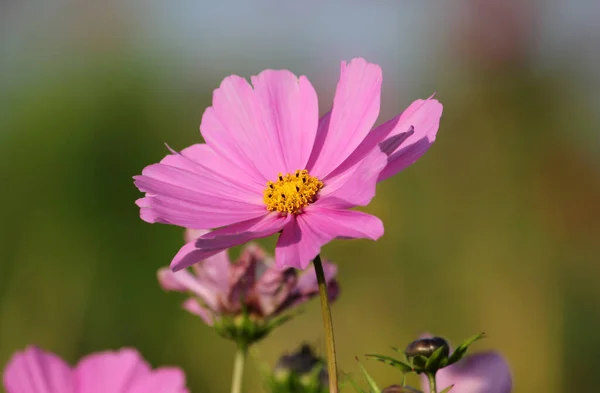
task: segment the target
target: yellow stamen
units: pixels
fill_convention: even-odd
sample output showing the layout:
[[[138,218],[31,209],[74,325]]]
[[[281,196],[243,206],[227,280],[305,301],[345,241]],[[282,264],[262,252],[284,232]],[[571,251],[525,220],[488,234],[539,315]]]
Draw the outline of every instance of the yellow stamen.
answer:
[[[313,202],[316,194],[323,187],[323,183],[317,178],[309,175],[307,170],[298,170],[293,174],[283,175],[279,173],[277,182],[268,181],[263,200],[268,210],[296,214],[300,212],[302,208]]]

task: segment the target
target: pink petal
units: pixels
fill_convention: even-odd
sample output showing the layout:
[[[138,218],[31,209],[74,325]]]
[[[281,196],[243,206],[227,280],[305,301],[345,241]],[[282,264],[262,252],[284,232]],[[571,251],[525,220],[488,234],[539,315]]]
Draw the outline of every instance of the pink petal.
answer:
[[[266,174],[268,179],[274,180],[278,173],[292,173],[297,170],[306,168],[313,146],[317,129],[318,119],[318,104],[317,95],[313,87],[306,77],[302,76],[298,78],[292,73],[286,70],[267,70],[252,78],[255,94],[261,111],[259,115],[263,122],[269,144],[269,151],[262,154],[279,155],[278,161],[285,163],[283,168],[271,167],[265,168],[261,171]]]
[[[80,360],[75,371],[75,379],[76,391],[82,393],[125,393],[130,386],[137,380],[145,377],[151,373],[150,368],[137,351],[133,349],[126,348],[115,352],[111,351],[95,353],[87,356]]]
[[[326,140],[330,123],[331,115],[331,111],[329,111],[319,119],[316,133],[315,140],[312,152],[306,167],[309,170],[314,167],[316,161],[321,153]]]
[[[258,260],[252,255],[246,252],[243,252],[241,258],[232,265],[230,276],[230,289],[228,290],[227,301],[227,308],[234,311],[242,310],[244,301],[250,301],[249,297],[254,297],[251,293],[253,290],[257,279],[258,269]]]
[[[185,375],[180,369],[172,367],[163,367],[158,369],[157,369],[150,374],[136,381],[132,385],[125,393],[187,393],[188,391],[185,384]],[[105,392],[109,393],[113,392]]]
[[[184,238],[185,242],[189,242],[198,238],[206,233],[210,232],[209,231],[205,229],[196,229],[186,228],[184,235]]]
[[[317,282],[315,270],[312,264],[305,272],[300,275],[297,285],[297,290],[304,294],[314,293],[318,292],[318,282]],[[328,284],[335,279],[338,270],[336,264],[323,260],[322,263],[325,279]]]
[[[373,149],[364,159],[345,171],[323,181],[325,185],[319,193],[319,199],[315,202],[314,206],[324,206],[342,208],[347,208],[367,205],[375,195],[378,176],[387,163],[387,156],[378,149]]]
[[[251,87],[246,80],[238,76],[233,75],[224,79],[219,88],[213,92],[213,106],[206,109],[203,115],[200,126],[200,132],[207,143],[219,156],[232,163],[246,173],[249,178],[259,183],[264,183],[268,180],[260,171],[253,161],[257,148],[266,147],[265,134],[255,129],[257,123],[256,112],[258,112]],[[276,156],[269,156],[265,159],[276,160]]]
[[[280,307],[289,300],[292,293],[296,290],[297,280],[297,271],[293,269],[289,269],[281,270],[272,265],[267,265],[263,264],[264,273],[260,276],[255,289],[262,314],[267,317],[280,312]]]
[[[136,203],[140,208],[140,217],[145,221],[151,223],[157,223],[170,224],[184,227],[191,226],[198,226],[202,225],[208,228],[212,228],[224,226],[237,222],[243,221],[263,215],[266,209],[262,207],[248,205],[247,209],[237,207],[237,210],[228,210],[224,207],[218,207],[210,206],[206,198],[198,198],[198,202],[186,202],[176,197],[166,196],[147,196],[137,200]]]
[[[356,58],[351,60],[349,64],[342,62],[340,79],[337,86],[334,102],[329,121],[329,128],[322,127],[316,138],[315,149],[312,154],[307,168],[311,174],[320,178],[324,178],[350,156],[363,141],[378,117],[379,111],[382,76],[380,66],[366,62],[363,58]],[[323,143],[322,147],[316,142]]]
[[[200,317],[207,325],[212,326],[214,323],[214,317],[212,312],[204,307],[200,305],[200,304],[197,300],[193,298],[189,298],[182,304],[182,308],[191,313]]]
[[[176,277],[174,273],[168,268],[162,268],[158,270],[157,275],[160,287],[166,291],[170,291],[185,292],[187,289]]]
[[[286,307],[292,308],[305,302],[318,295],[319,291],[315,270],[312,264],[299,277],[294,293],[290,297],[291,301],[286,303]],[[336,279],[337,271],[337,265],[324,260],[322,262],[327,287],[328,297],[330,301],[334,301],[339,294],[339,285]]]
[[[218,253],[224,250],[247,242],[256,239],[269,236],[281,230],[289,220],[291,216],[281,216],[277,213],[263,214],[263,216],[234,224],[215,230],[204,235],[195,241],[187,243],[182,247],[172,261],[170,266],[173,271],[181,270]]]
[[[495,352],[481,352],[466,357],[457,363],[441,370],[436,375],[436,380],[439,391],[451,385],[454,385],[450,392],[455,393],[510,393],[512,390],[512,377],[508,364],[501,355]],[[429,393],[428,384],[426,378],[421,377],[421,385],[424,393]]]
[[[313,141],[318,116],[316,95],[306,78],[297,78],[288,71],[267,70],[253,79],[257,90],[253,90],[246,80],[234,75],[225,79],[213,95],[213,106],[205,111],[200,128],[205,140],[219,155],[244,169],[253,179],[257,179],[264,184],[269,180],[275,180],[278,172],[293,171],[304,167],[291,167],[295,165],[305,164]]]
[[[161,287],[166,290],[172,290],[182,292],[191,292],[199,297],[213,310],[217,309],[218,303],[219,288],[216,288],[212,283],[195,277],[188,270],[182,270],[174,272],[168,269],[161,269],[158,276]]]
[[[207,144],[195,144],[184,149],[178,153],[172,150],[172,154],[165,157],[161,162],[163,164],[177,167],[194,172],[209,172],[218,177],[222,178],[243,188],[250,190],[254,193],[262,193],[265,187],[265,182],[261,179],[254,179],[248,176],[246,171],[230,161],[225,159],[219,155]]]
[[[369,238],[376,241],[383,233],[383,224],[377,217],[357,211],[335,209],[311,205],[305,208],[305,213],[294,217],[289,224],[285,226],[276,246],[276,263],[279,268],[292,267],[304,270],[320,251],[323,245],[336,238]]]
[[[74,393],[72,377],[72,371],[64,361],[54,354],[45,352],[31,345],[22,352],[18,352],[14,354],[8,363],[4,371],[3,378],[3,382],[7,393]]]
[[[397,120],[393,129],[389,135],[389,139],[414,127],[414,133],[410,136],[393,151],[387,151],[388,156],[388,163],[385,169],[380,173],[379,182],[399,172],[412,164],[425,153],[435,140],[443,108],[442,104],[432,98],[425,100],[417,100],[410,105],[402,114],[391,122]],[[389,122],[379,127],[389,127]],[[382,144],[385,150],[385,141]]]
[[[143,192],[148,193],[146,197],[140,199],[136,202],[140,208],[142,218],[149,222],[158,222],[178,225],[186,227],[209,228],[222,226],[256,217],[263,214],[265,210],[261,195],[252,193],[240,186],[208,172],[200,173],[172,166],[161,164],[153,164],[144,169],[141,176],[134,177],[136,186]]]
[[[228,290],[229,284],[229,274],[231,266],[231,262],[229,258],[228,251],[223,251],[205,259],[202,263],[197,263],[192,265],[192,269],[197,278],[197,279],[210,284],[214,291],[224,293]]]

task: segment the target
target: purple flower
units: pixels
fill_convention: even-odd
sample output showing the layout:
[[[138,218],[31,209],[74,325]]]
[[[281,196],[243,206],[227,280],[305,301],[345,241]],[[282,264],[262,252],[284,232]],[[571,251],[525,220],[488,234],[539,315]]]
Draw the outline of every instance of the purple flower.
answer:
[[[158,163],[144,168],[141,175],[134,177],[136,186],[146,195],[137,201],[142,219],[151,223],[162,223],[191,228],[216,229],[184,245],[171,262],[171,269],[177,271],[247,241],[280,233],[275,252],[277,266],[305,269],[319,253],[322,246],[335,238],[366,238],[377,240],[383,233],[383,224],[377,217],[351,209],[368,204],[375,195],[376,183],[409,166],[425,152],[435,139],[443,106],[432,98],[416,101],[402,114],[372,130],[379,113],[382,73],[378,65],[357,58],[341,64],[341,73],[331,111],[319,119],[317,94],[306,77],[298,77],[286,70],[266,70],[251,78],[252,85],[239,76],[228,76],[213,93],[213,105],[205,110],[200,127],[205,143],[193,145],[179,152],[174,151]]]
[[[258,245],[250,243],[242,252],[238,261],[231,263],[226,250],[208,258],[201,263],[193,265],[191,271],[185,269],[174,273],[168,267],[158,270],[159,283],[165,290],[189,293],[191,297],[184,302],[183,307],[190,312],[199,316],[208,324],[212,325],[222,317],[235,317],[246,313],[254,321],[265,321],[280,315],[318,295],[318,286],[313,266],[307,271],[302,273],[292,268],[283,270],[276,268],[273,258],[268,256]],[[335,264],[323,262],[330,300],[334,300],[340,291],[336,280],[337,268]],[[202,232],[187,230],[187,239],[199,236]]]
[[[436,377],[437,386],[439,391],[451,385],[454,385],[450,393],[508,393],[512,391],[512,377],[508,364],[500,354],[494,351],[488,351],[468,355],[456,363],[445,368],[438,370]],[[421,374],[421,385],[424,393],[429,393],[429,388],[426,375]]]
[[[135,349],[124,348],[118,351],[99,352],[86,356],[73,368],[56,355],[41,350],[34,346],[30,346],[23,351],[15,353],[4,370],[3,379],[4,386],[7,393],[145,393],[149,392],[162,393],[187,393],[184,374],[179,368],[163,367],[153,370],[143,359]]]

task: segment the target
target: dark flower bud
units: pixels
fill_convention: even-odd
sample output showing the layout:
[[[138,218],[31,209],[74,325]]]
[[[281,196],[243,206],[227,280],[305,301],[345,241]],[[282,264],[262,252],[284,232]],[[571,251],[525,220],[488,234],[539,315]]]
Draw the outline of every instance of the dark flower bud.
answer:
[[[417,356],[422,356],[428,359],[438,348],[443,347],[441,355],[444,357],[448,356],[450,351],[448,342],[444,339],[440,337],[433,337],[431,338],[424,338],[416,340],[412,342],[406,347],[405,352],[407,358],[413,358]]]
[[[315,355],[311,347],[307,344],[303,344],[298,351],[291,354],[284,354],[278,361],[269,380],[270,390],[273,393],[324,393],[328,392],[328,376],[325,361],[321,358]]]
[[[406,358],[410,361],[417,372],[434,372],[445,365],[441,362],[447,361],[450,350],[449,345],[446,340],[440,337],[432,337],[430,338],[422,338],[412,342],[406,347],[405,352]]]

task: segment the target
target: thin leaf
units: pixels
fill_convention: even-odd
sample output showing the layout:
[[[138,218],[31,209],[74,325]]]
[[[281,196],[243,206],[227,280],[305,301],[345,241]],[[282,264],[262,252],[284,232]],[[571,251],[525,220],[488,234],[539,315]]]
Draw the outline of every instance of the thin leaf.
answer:
[[[361,370],[365,377],[372,392],[377,393],[381,392],[381,390],[377,385],[376,383],[359,361],[358,357],[356,357],[356,361],[357,361]]]
[[[456,349],[449,358],[448,365],[454,364],[458,361],[463,358],[467,351],[468,347],[476,341],[480,339],[485,337],[485,333],[483,332],[468,339],[456,348]]]
[[[409,365],[401,361],[391,357],[383,355],[371,354],[367,354],[366,357],[374,359],[384,363],[401,369],[403,373],[412,372],[413,368]]]
[[[341,373],[342,378],[339,384],[340,391],[342,391],[345,387],[345,386],[349,384],[353,386],[355,390],[356,390],[360,393],[368,393],[364,390],[351,378],[349,374],[345,373]]]

